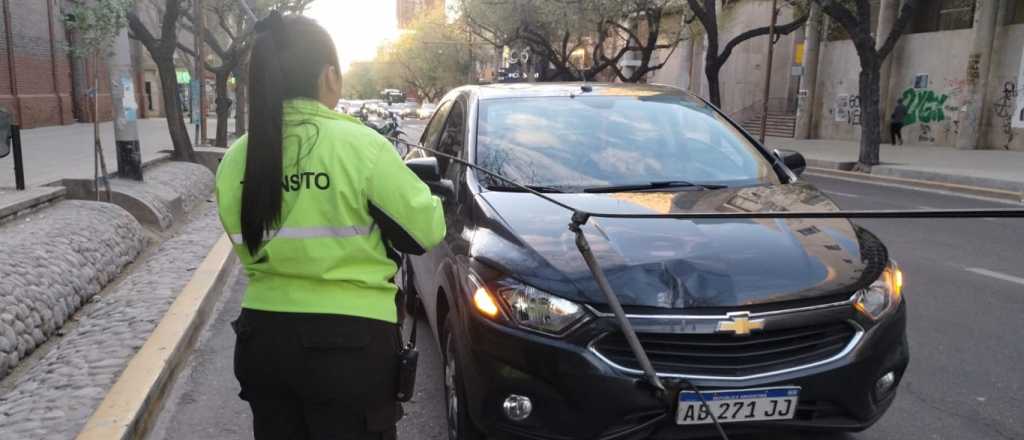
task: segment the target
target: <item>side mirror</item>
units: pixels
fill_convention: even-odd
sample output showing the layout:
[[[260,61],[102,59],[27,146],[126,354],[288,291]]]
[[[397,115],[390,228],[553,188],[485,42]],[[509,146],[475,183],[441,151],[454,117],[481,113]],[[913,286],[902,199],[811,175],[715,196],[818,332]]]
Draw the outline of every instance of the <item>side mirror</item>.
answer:
[[[422,158],[416,158],[405,161],[406,165],[430,188],[431,192],[443,198],[447,198],[454,194],[454,184],[449,180],[443,179],[441,176],[437,158],[433,157],[424,157]]]
[[[772,151],[786,166],[788,168],[795,174],[799,176],[805,171],[807,165],[805,159],[802,154],[796,151],[780,149],[776,149]]]
[[[439,182],[441,178],[437,159],[433,157],[425,157],[419,158],[410,159],[405,162],[412,172],[417,175],[420,179],[426,183]]]

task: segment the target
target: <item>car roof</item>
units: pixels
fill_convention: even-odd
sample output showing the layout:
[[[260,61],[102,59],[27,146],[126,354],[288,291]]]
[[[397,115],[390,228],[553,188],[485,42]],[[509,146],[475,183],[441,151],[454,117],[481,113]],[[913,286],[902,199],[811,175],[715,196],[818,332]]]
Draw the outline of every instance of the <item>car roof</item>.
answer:
[[[572,95],[607,96],[617,96],[674,97],[703,104],[702,100],[688,92],[671,86],[652,84],[579,82],[557,82],[555,83],[508,83],[466,86],[460,87],[457,91],[468,93],[480,100],[485,100],[528,97],[563,97]]]

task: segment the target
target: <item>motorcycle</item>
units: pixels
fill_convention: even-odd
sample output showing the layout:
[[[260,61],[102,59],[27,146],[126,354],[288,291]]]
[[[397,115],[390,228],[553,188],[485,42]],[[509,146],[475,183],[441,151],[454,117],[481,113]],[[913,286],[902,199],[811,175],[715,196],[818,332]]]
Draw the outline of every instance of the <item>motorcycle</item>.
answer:
[[[385,114],[376,114],[375,117],[369,117],[363,122],[368,126],[390,140],[400,156],[404,157],[409,152],[406,143],[399,141],[405,134],[401,129],[400,119],[395,115],[389,112],[382,112]]]

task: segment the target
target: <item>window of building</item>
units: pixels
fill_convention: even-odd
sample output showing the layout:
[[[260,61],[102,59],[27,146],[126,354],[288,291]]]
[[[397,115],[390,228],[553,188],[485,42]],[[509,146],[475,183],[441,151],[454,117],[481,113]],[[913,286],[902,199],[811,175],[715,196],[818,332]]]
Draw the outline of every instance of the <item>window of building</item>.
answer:
[[[844,27],[836,21],[830,18],[828,21],[828,28],[827,41],[837,41],[850,39],[849,35]],[[878,23],[878,19],[880,8],[880,0],[870,0],[871,12],[871,21],[872,33],[876,32]],[[857,15],[855,11],[851,10],[855,15]]]
[[[940,0],[935,2],[919,3],[920,9],[916,12],[910,25],[909,33],[918,33],[965,29],[971,28],[973,23],[976,0]]]
[[[1024,0],[1009,0],[1007,3],[1006,20],[1005,25],[1017,24],[1024,24]]]

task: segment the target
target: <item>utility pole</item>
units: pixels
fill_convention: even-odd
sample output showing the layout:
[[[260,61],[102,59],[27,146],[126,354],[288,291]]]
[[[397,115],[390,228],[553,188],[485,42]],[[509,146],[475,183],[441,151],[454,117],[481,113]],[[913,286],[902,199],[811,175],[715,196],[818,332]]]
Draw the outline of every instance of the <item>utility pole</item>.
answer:
[[[194,43],[196,56],[195,59],[195,76],[198,83],[198,107],[193,109],[193,112],[198,112],[198,118],[192,118],[197,121],[196,132],[197,141],[195,146],[201,146],[206,142],[207,136],[205,75],[204,63],[205,57],[205,12],[203,6],[204,0],[194,0],[193,5],[193,14],[196,20],[195,27]]]
[[[813,114],[815,106],[818,64],[820,53],[823,15],[819,3],[811,2],[808,22],[807,22],[803,62],[803,75],[801,79],[800,94],[797,113],[796,134],[796,139],[809,139],[811,134],[811,127],[813,123]]]
[[[777,0],[772,0],[771,19],[769,29],[769,43],[766,66],[765,83],[763,96],[762,117],[760,128],[760,143],[764,144],[766,136],[766,129],[768,114],[772,67],[775,38],[775,27],[778,13],[777,4]]]
[[[114,41],[113,50],[108,59],[108,65],[111,82],[110,86],[113,108],[118,173],[119,177],[143,181],[140,145],[137,126],[138,106],[135,92],[130,42],[127,27],[120,32]]]

